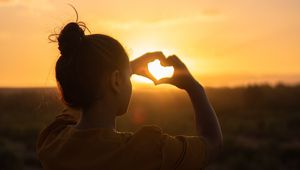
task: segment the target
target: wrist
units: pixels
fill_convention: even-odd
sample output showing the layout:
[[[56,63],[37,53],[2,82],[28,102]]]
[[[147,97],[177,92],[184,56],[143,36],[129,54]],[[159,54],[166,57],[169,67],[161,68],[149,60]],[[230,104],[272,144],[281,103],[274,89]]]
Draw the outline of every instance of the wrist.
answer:
[[[183,89],[187,91],[187,93],[192,93],[196,90],[202,89],[200,90],[203,90],[204,89],[200,83],[196,80],[193,78],[190,79],[190,80],[186,82],[186,87]]]
[[[189,95],[196,94],[200,93],[198,92],[202,93],[204,92],[204,88],[196,79],[194,82],[190,82],[186,89],[185,90]]]

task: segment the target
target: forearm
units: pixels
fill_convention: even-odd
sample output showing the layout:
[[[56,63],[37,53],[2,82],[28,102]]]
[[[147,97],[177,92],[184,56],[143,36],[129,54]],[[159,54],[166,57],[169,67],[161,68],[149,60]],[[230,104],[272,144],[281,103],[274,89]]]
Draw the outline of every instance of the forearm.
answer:
[[[204,88],[195,80],[190,83],[186,90],[192,102],[195,112],[195,117],[198,135],[203,137],[207,139],[210,143],[216,146],[221,146],[222,144],[222,134],[218,119],[214,110],[210,104],[210,103],[205,93],[205,92]]]

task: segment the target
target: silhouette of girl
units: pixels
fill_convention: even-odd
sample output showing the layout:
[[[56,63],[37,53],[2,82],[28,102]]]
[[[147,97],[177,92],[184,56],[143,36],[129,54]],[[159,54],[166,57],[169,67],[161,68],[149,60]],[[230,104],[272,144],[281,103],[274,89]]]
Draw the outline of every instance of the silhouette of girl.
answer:
[[[71,22],[64,27],[58,37],[58,44],[61,55],[57,61],[55,70],[58,87],[61,93],[64,102],[68,107],[82,111],[79,121],[69,114],[61,114],[46,128],[42,132],[39,137],[37,147],[38,156],[45,170],[90,170],[139,169],[143,170],[166,169],[200,169],[205,167],[219,152],[222,145],[222,137],[220,127],[216,115],[207,98],[203,87],[195,80],[181,60],[175,55],[167,57],[161,52],[149,52],[130,62],[125,50],[119,42],[111,37],[101,34],[84,35],[84,30],[79,23]],[[171,136],[162,132],[161,128],[154,126],[144,126],[134,133],[126,132],[118,132],[115,128],[115,118],[126,113],[130,100],[132,89],[130,78],[132,74],[142,75],[151,79],[155,84],[168,83],[186,91],[190,98],[194,107],[198,136]],[[170,65],[174,67],[174,75],[170,78],[164,78],[158,81],[148,72],[147,63],[159,59],[163,65]]]

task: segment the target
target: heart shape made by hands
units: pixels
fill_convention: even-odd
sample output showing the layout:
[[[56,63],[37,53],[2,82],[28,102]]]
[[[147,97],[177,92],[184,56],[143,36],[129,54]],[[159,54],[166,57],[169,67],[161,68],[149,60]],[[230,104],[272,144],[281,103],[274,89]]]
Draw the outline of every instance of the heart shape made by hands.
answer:
[[[148,63],[148,69],[151,74],[158,80],[162,78],[172,77],[174,72],[174,68],[171,66],[166,66],[168,67],[161,66],[160,62],[161,61],[157,59],[152,62]]]

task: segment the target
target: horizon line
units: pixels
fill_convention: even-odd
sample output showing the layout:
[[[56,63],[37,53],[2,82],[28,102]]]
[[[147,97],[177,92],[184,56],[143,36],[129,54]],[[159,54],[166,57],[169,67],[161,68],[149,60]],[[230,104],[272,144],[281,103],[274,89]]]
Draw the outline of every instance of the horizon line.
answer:
[[[259,82],[254,83],[250,83],[235,85],[230,86],[226,85],[216,86],[205,86],[204,84],[204,88],[240,88],[254,86],[268,86],[272,87],[281,86],[291,87],[300,86],[300,81],[298,82],[292,83],[282,82],[278,81],[277,83]],[[0,86],[0,89],[57,89],[57,86],[51,85],[47,86]],[[138,87],[133,87],[133,89],[141,89],[144,87],[151,88],[152,85],[148,84],[144,83],[146,84],[140,84],[136,86]],[[162,87],[164,89],[169,89],[174,87],[172,85],[168,85],[164,84],[159,87]],[[157,86],[153,85],[152,89],[153,88],[156,88],[160,86]],[[166,87],[166,86],[170,86],[171,87]]]

